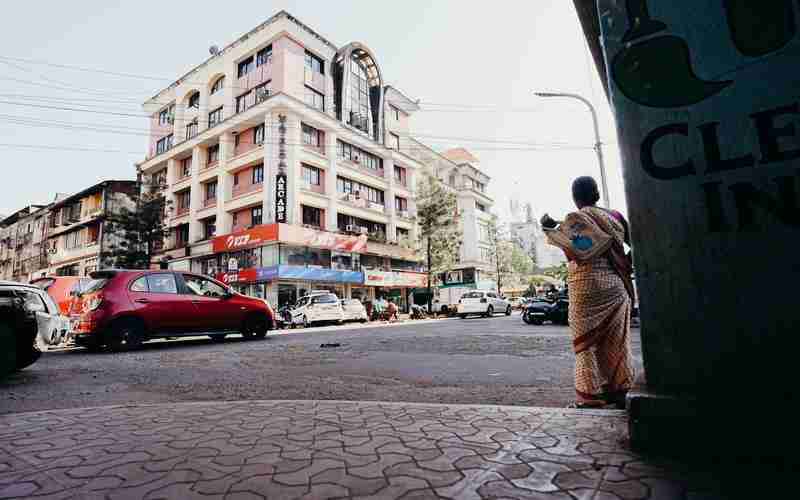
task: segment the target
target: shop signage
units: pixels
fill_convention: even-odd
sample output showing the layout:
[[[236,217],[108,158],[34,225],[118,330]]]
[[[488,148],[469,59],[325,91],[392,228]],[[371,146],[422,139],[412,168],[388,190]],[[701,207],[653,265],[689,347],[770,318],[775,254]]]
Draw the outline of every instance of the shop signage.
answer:
[[[364,273],[353,271],[346,271],[323,268],[318,268],[298,266],[280,265],[278,268],[278,275],[280,279],[292,279],[310,281],[338,283],[362,283],[364,279]]]
[[[235,251],[253,247],[260,246],[269,241],[276,241],[278,237],[278,228],[276,224],[271,224],[257,226],[249,229],[214,238],[213,243],[213,250],[215,253]]]
[[[280,241],[297,245],[335,250],[345,252],[358,252],[362,253],[367,251],[367,235],[362,235],[358,236],[338,234],[304,227],[285,224],[280,224],[278,232]]]
[[[388,287],[406,287],[421,288],[427,286],[427,275],[423,273],[397,272],[375,271],[366,271],[364,274],[364,285]]]
[[[458,270],[454,270],[439,274],[438,278],[442,286],[453,286],[474,285],[476,282],[476,272],[475,268],[466,268]]]
[[[276,177],[276,197],[275,206],[276,222],[281,223],[287,223],[287,178],[286,174],[280,173]]]
[[[258,281],[258,269],[254,268],[246,268],[236,271],[231,271],[224,273],[220,273],[215,276],[217,280],[227,284],[253,282]]]

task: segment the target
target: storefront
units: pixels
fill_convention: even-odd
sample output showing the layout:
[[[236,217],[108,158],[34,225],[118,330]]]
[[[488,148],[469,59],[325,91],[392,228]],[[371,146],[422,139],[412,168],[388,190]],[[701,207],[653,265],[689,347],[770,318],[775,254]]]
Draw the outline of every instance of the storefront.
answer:
[[[427,283],[427,275],[423,273],[409,272],[365,271],[364,276],[364,285],[372,289],[370,294],[372,299],[381,298],[392,301],[397,304],[401,312],[409,312],[409,305],[413,303],[413,289],[425,287]]]

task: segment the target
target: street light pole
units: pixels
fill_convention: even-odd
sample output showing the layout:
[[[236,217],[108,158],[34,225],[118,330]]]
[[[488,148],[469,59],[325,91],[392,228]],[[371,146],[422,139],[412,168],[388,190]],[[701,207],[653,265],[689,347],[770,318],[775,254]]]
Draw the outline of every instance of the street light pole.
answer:
[[[602,149],[602,145],[600,137],[598,120],[596,111],[592,103],[585,98],[577,94],[567,93],[535,92],[535,95],[543,98],[554,97],[570,98],[578,100],[585,104],[589,109],[592,117],[592,121],[594,129],[595,139],[594,149],[598,159],[601,177],[601,185],[605,208],[610,208],[610,203],[608,191],[607,180]]]

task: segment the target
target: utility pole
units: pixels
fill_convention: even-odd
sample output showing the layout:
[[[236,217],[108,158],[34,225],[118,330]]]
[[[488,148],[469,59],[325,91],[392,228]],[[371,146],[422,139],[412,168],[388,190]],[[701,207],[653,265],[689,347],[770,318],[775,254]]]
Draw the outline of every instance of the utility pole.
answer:
[[[596,153],[600,170],[601,178],[601,185],[604,204],[606,208],[610,208],[610,203],[608,191],[607,180],[602,149],[602,143],[600,137],[598,120],[596,111],[592,103],[587,99],[577,94],[567,93],[543,92],[535,92],[535,95],[542,98],[557,97],[575,99],[585,104],[589,109],[591,114],[595,138],[594,149]]]

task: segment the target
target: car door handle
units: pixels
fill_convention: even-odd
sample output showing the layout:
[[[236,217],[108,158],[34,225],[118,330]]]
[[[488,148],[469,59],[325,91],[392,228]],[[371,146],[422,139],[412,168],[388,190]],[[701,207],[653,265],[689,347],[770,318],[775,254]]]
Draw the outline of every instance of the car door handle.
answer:
[[[142,304],[149,303],[149,300],[145,298],[138,298],[140,299],[135,299],[135,302],[140,303],[144,303]]]

